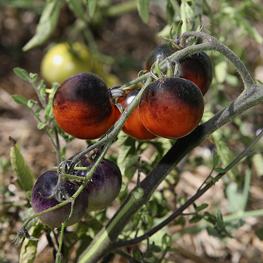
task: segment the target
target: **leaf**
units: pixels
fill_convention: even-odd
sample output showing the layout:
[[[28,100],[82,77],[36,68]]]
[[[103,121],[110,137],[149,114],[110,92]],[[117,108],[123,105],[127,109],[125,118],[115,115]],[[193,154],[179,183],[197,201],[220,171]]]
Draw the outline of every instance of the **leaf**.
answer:
[[[15,140],[11,137],[9,137],[9,140],[12,144],[10,154],[11,159],[11,163],[13,170],[17,177],[19,182],[19,185],[23,191],[31,191],[33,187],[34,183],[35,180],[34,175],[30,169],[25,162],[23,156],[19,147]]]
[[[196,212],[198,212],[208,207],[208,204],[205,203],[199,206],[194,206]]]
[[[149,11],[148,8],[149,4],[149,0],[137,0],[137,7],[139,14],[141,18],[144,23],[147,23],[149,15]]]
[[[220,209],[218,209],[217,214],[217,223],[216,223],[218,227],[222,230],[226,229],[225,228],[224,219],[223,221],[223,216]]]
[[[22,105],[27,106],[28,101],[27,100],[27,99],[19,95],[11,95],[12,99],[13,98],[16,103]]]
[[[47,123],[44,123],[40,122],[39,124],[38,122],[37,128],[40,130],[44,129],[47,125]]]
[[[133,256],[135,260],[141,261],[141,253],[138,247],[134,247],[133,252]]]
[[[230,149],[228,145],[226,136],[224,136],[223,131],[219,129],[219,130],[216,131],[211,135],[217,149],[219,155],[221,159],[224,166],[226,166],[233,161],[234,157],[234,155],[232,151]],[[237,178],[239,175],[239,173],[236,165],[230,171],[229,169],[228,173],[231,177],[233,179]],[[224,173],[226,171],[222,170],[217,170],[220,168],[216,168],[215,170],[220,173]]]
[[[168,0],[167,3],[166,7],[167,21],[170,26],[172,24],[175,13],[175,10],[174,10],[170,0]]]
[[[227,199],[228,201],[227,210],[230,212],[235,213],[239,211],[243,211],[243,193],[242,189],[238,189],[238,186],[236,182],[234,182],[227,185],[225,190]]]
[[[132,178],[137,168],[137,165],[140,157],[136,156],[135,139],[129,136],[122,132],[120,132],[118,136],[117,144],[121,149],[121,151],[117,159],[117,163],[121,171],[121,173],[130,179]]]
[[[213,155],[213,167],[216,167],[217,166],[219,161],[219,157],[216,151],[215,151]]]
[[[255,230],[255,233],[258,238],[262,241],[263,239],[263,227],[262,227],[259,229]]]
[[[225,173],[225,169],[223,168],[215,168],[214,170],[219,173]]]
[[[26,239],[25,239],[21,247],[19,261],[21,263],[33,263],[36,255],[38,242],[32,240]],[[34,237],[39,237],[43,228],[44,228],[44,224],[37,224],[39,225],[33,226],[30,230],[30,234]]]
[[[191,29],[191,24],[188,23],[188,21],[194,21],[195,16],[193,11],[186,0],[182,0],[181,3],[180,10],[181,16],[181,20],[183,21],[181,33],[183,34],[184,32],[192,30]]]
[[[22,51],[27,51],[32,48],[42,44],[47,40],[52,33],[56,26],[58,21],[59,13],[60,10],[59,5],[59,0],[49,0],[51,1],[47,1],[44,9],[41,15],[39,22],[37,26],[36,33],[23,48]]]
[[[31,79],[28,74],[27,71],[18,67],[17,67],[13,69],[14,73],[20,78],[26,81],[30,81]]]
[[[85,19],[84,10],[82,5],[82,1],[76,0],[66,0],[67,3],[69,7],[73,12],[75,16],[83,21],[85,21]]]
[[[192,224],[192,223],[196,223],[200,221],[200,220],[204,217],[198,214],[195,215],[191,218],[189,222]]]
[[[86,1],[88,5],[90,18],[91,16],[92,18],[95,12],[97,0],[86,0]]]

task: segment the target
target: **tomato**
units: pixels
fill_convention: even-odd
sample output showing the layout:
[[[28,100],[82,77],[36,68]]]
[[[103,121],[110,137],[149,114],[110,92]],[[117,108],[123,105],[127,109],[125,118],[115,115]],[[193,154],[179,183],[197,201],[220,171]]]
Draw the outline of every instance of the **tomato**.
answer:
[[[48,198],[56,193],[53,192],[57,185],[58,179],[58,172],[50,170],[44,173],[38,178],[33,187],[31,198],[32,207],[35,213],[41,212],[55,206],[60,203],[54,198]],[[59,228],[64,221],[68,218],[71,210],[71,204],[69,203],[57,209],[44,214],[38,217],[41,221],[51,227],[55,228]],[[86,211],[88,207],[88,194],[84,189],[79,195],[76,199],[74,203],[74,208],[73,213],[71,217],[67,223],[67,226],[72,225],[76,223],[84,216]],[[61,186],[64,190],[67,195],[71,196],[78,190],[79,186],[71,182],[62,179]]]
[[[120,170],[118,166],[112,161],[105,159],[103,159],[96,169],[91,178],[86,185],[85,188],[88,194],[89,205],[88,206],[88,211],[97,211],[102,210],[108,207],[116,198],[119,194],[121,188],[122,182],[122,175]],[[83,156],[80,160],[82,167],[91,167],[92,163],[87,156]],[[80,176],[84,177],[88,172],[84,170],[82,171],[77,171],[76,176]]]
[[[212,64],[210,59],[208,55],[204,52],[200,52],[189,56],[180,61],[179,72],[181,73],[180,78],[188,79],[197,85],[200,89],[204,96],[211,84],[213,76]],[[146,70],[150,70],[153,63],[159,58],[159,63],[171,55],[178,50],[176,49],[170,44],[165,44],[158,47],[154,50],[152,52],[149,56],[146,62]]]
[[[179,78],[174,77],[170,78],[165,78],[159,79],[148,86],[143,93],[139,103],[139,114],[144,125],[149,131],[157,136],[174,139],[185,136],[195,129],[202,117],[204,109],[204,101],[203,96],[199,88],[191,81]]]
[[[47,52],[44,56],[41,63],[41,72],[42,76],[47,83],[50,84],[54,82],[62,83],[66,79],[75,74],[84,72],[88,72],[92,70],[92,61],[90,53],[87,46],[77,42],[72,45],[72,48],[68,43],[64,42],[56,45],[51,48]]]
[[[157,47],[151,52],[146,61],[146,65],[145,67],[147,71],[150,71],[151,67],[159,57],[159,63],[171,55],[178,50],[169,43],[168,44],[164,44]]]
[[[122,131],[134,138],[140,140],[149,140],[154,138],[157,137],[146,129],[142,122],[139,114],[138,105],[137,105],[129,117],[126,121],[122,128]],[[139,92],[141,88],[134,88],[134,89],[126,91],[125,95],[126,96],[119,98],[117,102],[120,103],[124,110],[129,106]],[[117,117],[118,119],[122,116],[121,115],[119,111],[117,111]]]
[[[100,137],[106,133],[114,124],[116,121],[116,108],[110,101],[108,89],[104,80],[94,73],[79,73],[69,78],[63,82],[55,93],[52,106],[55,119],[58,125],[62,130],[79,139],[95,139]]]

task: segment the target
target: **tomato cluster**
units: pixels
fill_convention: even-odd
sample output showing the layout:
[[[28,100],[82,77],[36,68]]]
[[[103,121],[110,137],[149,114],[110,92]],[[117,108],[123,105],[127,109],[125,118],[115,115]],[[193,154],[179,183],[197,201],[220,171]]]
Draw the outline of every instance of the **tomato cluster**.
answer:
[[[154,81],[144,89],[139,102],[125,122],[122,128],[124,132],[138,140],[149,140],[159,137],[174,139],[184,137],[195,129],[201,120],[204,109],[204,100],[203,95],[207,92],[212,80],[212,64],[207,54],[201,52],[184,58],[180,63],[178,69],[180,73],[179,77],[170,76],[170,72]],[[105,134],[115,123],[122,116],[121,111],[128,108],[141,90],[142,86],[138,86],[126,91],[109,89],[101,77],[93,73],[86,72],[73,75],[62,82],[55,93],[52,104],[54,116],[58,126],[64,131],[77,138],[90,140],[99,138]],[[86,211],[96,211],[104,209],[117,197],[120,191],[122,182],[122,175],[117,165],[111,161],[103,159],[79,196],[75,200],[73,213],[66,225],[75,224],[83,217]],[[54,206],[64,199],[71,197],[79,187],[78,180],[61,179],[56,171],[48,171],[40,176],[33,188],[31,201],[34,212],[38,213]],[[44,214],[39,217],[43,222],[51,227],[59,227],[68,217],[71,211],[71,205],[67,204],[57,209]],[[169,43],[158,47],[152,52],[146,62],[146,72],[150,70],[156,59],[160,62],[178,50]],[[86,177],[93,165],[93,161],[87,156],[83,156],[79,161],[79,165],[88,169],[74,172],[75,177]],[[68,160],[69,165],[73,157]],[[58,195],[62,198],[57,199]]]
[[[122,128],[124,132],[138,140],[151,140],[158,136],[168,138],[179,138],[187,135],[196,127],[201,120],[204,108],[204,103],[203,96],[207,92],[212,80],[212,65],[207,53],[201,52],[187,57],[180,61],[178,69],[180,73],[180,77],[164,77],[159,79],[148,86],[144,92],[139,103],[126,121]],[[81,139],[97,139],[104,135],[114,124],[122,115],[116,106],[116,102],[124,110],[129,106],[140,90],[141,85],[125,92],[124,96],[116,99],[114,104],[110,98],[110,93],[104,80],[94,73],[81,73],[72,76],[64,81],[59,87],[53,99],[53,110],[55,119],[59,127],[66,132],[75,137]],[[146,62],[146,71],[149,71],[158,58],[159,63],[178,50],[171,43],[158,46],[149,56]]]
[[[74,203],[73,213],[67,223],[67,226],[75,224],[84,216],[87,211],[98,211],[107,208],[118,195],[120,191],[122,183],[122,175],[117,165],[113,162],[104,158],[91,177],[84,190],[79,194]],[[59,175],[56,171],[50,170],[41,175],[35,183],[32,191],[31,200],[32,207],[35,213],[39,213],[55,206],[73,195],[78,189],[80,185],[76,182],[62,179],[60,185],[58,185]],[[53,228],[59,228],[64,221],[68,218],[71,211],[71,204],[69,203],[61,207],[52,211],[43,214],[39,216],[40,221]],[[92,168],[92,163],[87,156],[83,156],[80,161],[82,167]],[[74,171],[74,175],[84,177],[88,174],[89,170]],[[58,200],[57,195],[62,195],[62,200]]]

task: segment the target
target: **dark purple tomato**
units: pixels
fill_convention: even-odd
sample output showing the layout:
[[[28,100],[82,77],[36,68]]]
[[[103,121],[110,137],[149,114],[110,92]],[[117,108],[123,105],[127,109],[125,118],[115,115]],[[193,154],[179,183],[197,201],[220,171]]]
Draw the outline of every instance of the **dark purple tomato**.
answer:
[[[88,195],[89,202],[88,211],[98,211],[107,208],[116,198],[119,194],[121,188],[122,182],[122,176],[119,167],[113,162],[109,160],[103,159],[93,174],[90,180],[85,187]],[[83,167],[91,167],[93,163],[85,156],[81,158],[81,163]],[[78,171],[76,175],[79,176],[86,176],[87,171]]]
[[[193,131],[199,123],[202,117],[204,109],[204,101],[203,96],[199,88],[192,82],[188,80],[174,77],[170,78],[162,78],[150,84],[145,90],[139,103],[139,114],[144,125],[149,131],[157,136],[173,139],[183,137]]]
[[[44,173],[38,178],[33,187],[31,199],[31,204],[33,209],[35,213],[38,213],[55,206],[59,204],[59,203],[55,198],[47,199],[52,195],[54,190],[57,185],[58,179],[58,175],[56,171],[51,170]],[[71,204],[69,203],[57,209],[44,214],[38,217],[45,224],[53,228],[59,228],[63,222],[67,219],[70,213],[71,209]],[[67,223],[67,226],[72,225],[78,222],[84,215],[87,210],[88,204],[88,196],[85,190],[80,193],[80,195],[76,198],[74,206],[73,214]],[[78,190],[79,186],[70,182],[62,180],[61,185],[64,189],[68,196],[71,196]]]
[[[140,118],[138,107],[138,104],[134,109],[129,117],[126,121],[122,128],[122,131],[134,138],[140,140],[150,140],[156,137],[157,136],[153,134],[148,131],[143,124]],[[137,88],[130,90],[126,91],[126,92],[124,97],[120,97],[117,102],[122,106],[124,111],[128,106],[129,106],[139,92],[141,88]],[[121,113],[117,110],[117,119],[121,118]]]
[[[110,101],[108,89],[103,79],[94,73],[81,73],[72,76],[62,83],[57,90],[53,100],[53,111],[55,119],[58,125],[62,130],[79,139],[95,139],[100,137],[106,133],[114,124],[116,121],[116,108]]]
[[[203,95],[207,92],[211,84],[213,76],[213,69],[211,61],[208,55],[204,52],[200,52],[191,55],[187,57],[180,61],[179,71],[181,72],[180,78],[188,79],[197,85],[200,89]],[[169,44],[160,45],[154,50],[152,52],[149,56],[146,62],[146,70],[149,71],[154,62],[159,58],[159,62],[164,60],[178,50],[169,43]]]
[[[151,67],[159,57],[159,63],[164,60],[171,55],[177,51],[178,50],[169,43],[168,44],[164,44],[157,47],[151,52],[146,61],[146,65],[145,67],[147,71],[150,71]]]

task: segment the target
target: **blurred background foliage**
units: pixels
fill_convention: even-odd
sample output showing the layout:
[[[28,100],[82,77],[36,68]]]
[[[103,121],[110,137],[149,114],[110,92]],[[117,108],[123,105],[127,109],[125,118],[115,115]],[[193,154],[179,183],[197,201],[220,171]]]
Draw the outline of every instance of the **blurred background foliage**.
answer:
[[[38,130],[35,120],[27,109],[14,103],[9,95],[18,94],[28,99],[39,100],[33,87],[28,83],[18,78],[13,72],[13,68],[20,67],[29,72],[37,73],[39,80],[49,75],[49,63],[44,74],[42,67],[43,59],[52,47],[60,43],[68,42],[70,53],[75,42],[86,46],[88,55],[83,56],[77,51],[73,52],[73,62],[82,67],[84,62],[86,70],[94,72],[104,78],[108,85],[122,84],[137,77],[138,72],[144,68],[146,59],[153,49],[164,42],[159,36],[167,37],[171,27],[176,28],[179,22],[183,20],[182,30],[201,30],[214,36],[235,52],[246,65],[255,79],[263,80],[263,0],[230,1],[220,0],[209,1],[173,0],[129,0],[88,0],[84,1],[64,0],[43,1],[39,0],[0,0],[0,101],[1,179],[0,262],[18,262],[20,247],[10,246],[11,240],[15,238],[16,232],[21,226],[21,217],[30,206],[26,200],[26,194],[15,185],[15,178],[10,166],[9,156],[10,146],[8,135],[17,139],[26,162],[37,178],[52,166],[57,165],[51,143],[43,130]],[[234,169],[208,193],[200,199],[197,207],[207,203],[209,205],[204,212],[197,208],[187,211],[192,214],[182,216],[152,237],[156,245],[165,248],[163,256],[153,245],[147,251],[145,243],[138,246],[145,256],[145,262],[159,262],[161,257],[165,262],[262,262],[263,248],[262,210],[263,200],[263,159],[260,153],[248,157]],[[246,147],[258,131],[262,129],[263,117],[261,104],[244,113],[216,132],[205,142],[189,154],[167,178],[154,194],[150,202],[140,210],[127,226],[121,237],[125,239],[145,232],[159,222],[182,204],[198,189],[213,168],[213,152],[217,151],[220,158],[220,165],[224,167],[242,150]],[[141,157],[141,177],[145,176],[172,145],[173,140],[159,139],[152,142],[139,142],[121,133],[106,157],[117,162],[124,175],[124,182],[120,196],[107,210],[87,215],[83,221],[67,231],[65,246],[69,247],[68,254],[69,262],[73,262],[85,248],[95,235],[114,213],[131,189],[135,187],[139,156]],[[214,64],[214,78],[211,88],[205,97],[206,109],[203,120],[210,118],[213,114],[227,105],[239,95],[243,88],[236,69],[221,55],[215,52],[208,52]],[[27,245],[35,251],[31,254],[25,249],[21,257],[33,260],[35,253],[38,255],[34,262],[53,262],[52,251],[46,247],[53,244],[55,233],[45,228],[47,240],[43,237],[36,251],[36,245]],[[67,147],[67,158],[86,147],[86,142],[78,140],[61,141],[62,146]],[[139,252],[131,246],[124,250],[139,259]],[[120,251],[121,256],[115,256],[111,262],[129,262]],[[261,153],[263,146],[262,139],[254,149]],[[221,210],[226,224],[222,226],[221,214]],[[45,78],[46,87],[51,87],[51,83]],[[236,239],[227,238],[230,234],[236,235]],[[179,248],[176,253],[173,248]]]

